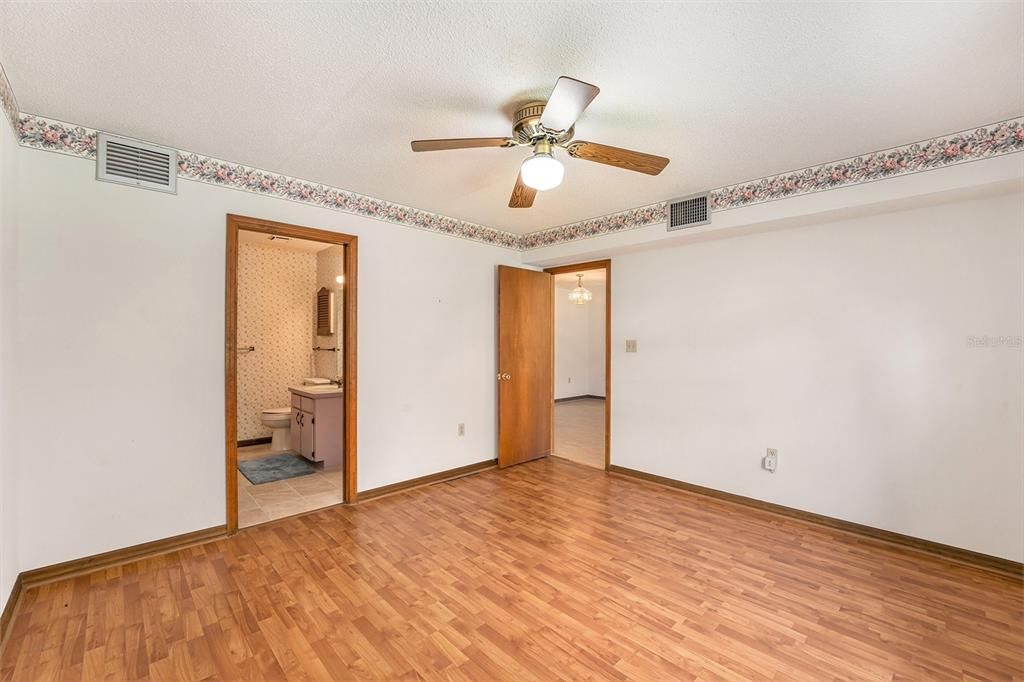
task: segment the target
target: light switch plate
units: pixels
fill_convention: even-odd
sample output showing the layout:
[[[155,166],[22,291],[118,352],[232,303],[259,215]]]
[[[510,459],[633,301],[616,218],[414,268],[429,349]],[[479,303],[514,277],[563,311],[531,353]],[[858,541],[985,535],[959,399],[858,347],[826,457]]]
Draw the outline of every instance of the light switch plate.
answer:
[[[637,340],[633,339],[627,339],[625,342],[626,349],[625,347],[626,352],[629,352],[633,353],[637,352]]]

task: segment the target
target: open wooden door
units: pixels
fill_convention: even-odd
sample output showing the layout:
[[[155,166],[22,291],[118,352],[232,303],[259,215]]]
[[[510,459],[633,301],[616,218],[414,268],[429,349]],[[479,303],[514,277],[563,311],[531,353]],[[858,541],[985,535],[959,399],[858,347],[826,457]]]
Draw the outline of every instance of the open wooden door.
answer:
[[[547,273],[499,265],[498,348],[499,464],[501,468],[550,455],[552,447],[553,363],[553,277]]]

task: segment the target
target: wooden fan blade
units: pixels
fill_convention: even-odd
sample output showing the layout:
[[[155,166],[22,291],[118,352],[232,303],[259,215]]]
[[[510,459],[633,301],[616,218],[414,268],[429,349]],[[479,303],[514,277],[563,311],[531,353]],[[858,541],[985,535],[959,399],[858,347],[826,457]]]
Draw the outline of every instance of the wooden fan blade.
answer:
[[[532,206],[537,193],[537,190],[523,184],[521,174],[517,178],[516,183],[510,198],[508,206],[511,208],[528,208]]]
[[[658,175],[671,161],[667,158],[631,150],[585,141],[576,141],[569,144],[566,148],[569,154],[573,157],[652,175]]]
[[[411,147],[414,152],[434,151],[471,148],[500,147],[513,146],[512,138],[502,137],[492,137],[490,138],[465,138],[421,140],[411,141]]]
[[[540,123],[550,131],[565,131],[572,127],[579,117],[600,91],[597,86],[568,77],[562,76],[557,80],[554,88],[545,105]]]

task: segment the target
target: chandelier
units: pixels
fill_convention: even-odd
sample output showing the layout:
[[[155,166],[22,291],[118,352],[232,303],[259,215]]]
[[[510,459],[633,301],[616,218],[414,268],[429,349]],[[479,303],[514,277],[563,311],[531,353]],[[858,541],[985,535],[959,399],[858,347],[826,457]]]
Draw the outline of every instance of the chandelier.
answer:
[[[582,286],[582,274],[577,274],[578,284],[569,294],[569,301],[577,305],[583,305],[593,299],[593,293]]]

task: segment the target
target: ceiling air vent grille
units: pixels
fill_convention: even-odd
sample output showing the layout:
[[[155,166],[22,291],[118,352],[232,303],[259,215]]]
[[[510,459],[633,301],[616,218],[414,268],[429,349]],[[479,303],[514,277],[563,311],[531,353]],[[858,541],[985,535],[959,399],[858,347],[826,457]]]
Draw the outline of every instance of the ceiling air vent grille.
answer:
[[[97,180],[129,185],[171,193],[176,193],[177,164],[177,154],[176,150],[105,133],[98,133]]]
[[[709,195],[705,193],[681,198],[673,200],[668,203],[668,222],[667,229],[670,231],[710,224]]]

